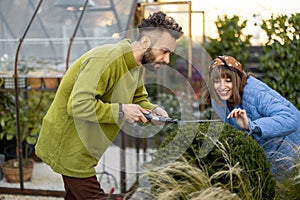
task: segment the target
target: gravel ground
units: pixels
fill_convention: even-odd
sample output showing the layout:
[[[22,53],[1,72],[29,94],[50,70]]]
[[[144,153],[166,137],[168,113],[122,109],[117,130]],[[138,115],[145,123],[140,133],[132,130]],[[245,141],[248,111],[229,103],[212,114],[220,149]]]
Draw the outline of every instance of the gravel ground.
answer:
[[[102,187],[106,193],[110,192],[111,188],[115,188],[114,195],[120,194],[120,153],[120,149],[113,146],[108,149],[96,167],[97,176],[100,182]],[[24,188],[28,189],[32,189],[53,191],[64,191],[64,187],[61,175],[54,172],[52,170],[49,166],[42,162],[36,162],[34,166],[33,173],[31,180],[32,181],[24,182]],[[136,176],[137,167],[135,149],[129,149],[129,147],[126,151],[126,181],[127,191],[135,183],[137,175]],[[19,195],[21,194],[0,194],[0,200],[63,200],[63,197],[45,196]],[[20,188],[20,183],[7,183],[4,177],[0,182],[0,187],[15,188]],[[143,160],[145,155],[141,154],[139,163]]]
[[[31,181],[27,182],[24,183],[24,187],[27,189],[32,189],[53,190],[58,190],[63,192],[64,188],[61,176],[52,171],[46,164],[42,163],[35,163],[32,177]],[[62,200],[65,198],[59,197],[36,196],[29,195],[26,195],[4,194],[0,194],[0,200]],[[7,183],[4,177],[0,182],[0,187],[17,188],[21,187],[19,183]]]

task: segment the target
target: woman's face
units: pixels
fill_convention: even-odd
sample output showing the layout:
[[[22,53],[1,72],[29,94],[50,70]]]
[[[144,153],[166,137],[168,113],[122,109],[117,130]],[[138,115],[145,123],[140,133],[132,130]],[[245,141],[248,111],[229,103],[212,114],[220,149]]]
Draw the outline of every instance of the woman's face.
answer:
[[[213,82],[214,86],[214,88],[219,96],[221,100],[228,100],[232,97],[233,91],[232,93],[233,86],[232,79],[228,77],[223,78],[219,77],[220,78],[216,78]]]

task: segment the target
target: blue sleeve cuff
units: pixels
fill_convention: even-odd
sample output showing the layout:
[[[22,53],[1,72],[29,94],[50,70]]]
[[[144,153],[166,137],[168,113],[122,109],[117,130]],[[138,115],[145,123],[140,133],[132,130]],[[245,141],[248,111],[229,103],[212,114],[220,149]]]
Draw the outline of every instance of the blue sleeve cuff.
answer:
[[[248,135],[256,134],[261,135],[262,133],[260,127],[249,119],[247,120],[249,121],[248,128],[249,130],[247,132]]]

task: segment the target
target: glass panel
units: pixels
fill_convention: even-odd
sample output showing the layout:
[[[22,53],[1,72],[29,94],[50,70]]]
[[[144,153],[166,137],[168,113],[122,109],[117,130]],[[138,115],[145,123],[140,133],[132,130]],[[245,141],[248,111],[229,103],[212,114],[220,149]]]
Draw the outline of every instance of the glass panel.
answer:
[[[53,76],[57,73],[63,74],[66,69],[66,58],[71,38],[81,15],[82,8],[86,0],[44,0],[41,5],[29,29],[20,49],[18,70],[20,78],[18,79],[19,85],[25,83],[23,87],[27,87],[24,77],[28,80],[32,76],[33,72],[38,72],[39,74],[34,73],[35,76],[45,79],[44,77]],[[115,42],[124,38],[126,30],[130,29],[137,2],[136,0],[90,0],[87,9],[84,14],[71,47],[70,60],[70,64],[77,58],[85,52],[99,45],[111,42]],[[40,1],[38,0],[0,0],[0,79],[1,83],[8,83],[8,78],[10,78],[11,87],[5,89],[4,85],[0,86],[1,101],[3,96],[12,98],[12,117],[15,113],[14,100],[14,92],[13,94],[14,82],[13,76],[15,58],[19,40],[23,35]],[[40,125],[40,118],[30,116],[40,114],[37,110],[25,110],[33,104],[34,109],[38,105],[47,104],[41,112],[46,111],[55,93],[55,89],[49,91],[43,89],[37,92],[33,91],[21,90],[19,98],[20,104],[20,117],[22,122],[26,121],[28,125],[33,121]],[[63,191],[63,183],[60,175],[53,172],[46,164],[36,162],[31,181],[26,181],[23,186],[27,189],[56,190]],[[21,183],[7,183],[4,179],[0,181],[0,187],[19,188]],[[0,138],[2,155],[2,149],[6,147]],[[14,119],[12,119],[12,129],[16,128]],[[15,150],[16,146],[6,145]],[[34,142],[33,137],[30,142]],[[14,140],[12,145],[16,145]]]
[[[22,46],[19,57],[19,61],[22,62],[30,68],[35,67],[55,67],[64,70],[65,61],[70,40],[70,38],[73,34],[77,23],[81,14],[81,11],[85,1],[44,0],[27,34]],[[119,35],[118,41],[124,37],[122,33],[129,27],[131,18],[136,1],[134,0],[90,0],[88,7],[84,14],[71,48],[70,62],[74,61],[79,56],[90,49],[98,45],[114,41],[113,36]],[[19,38],[21,38],[35,10],[39,2],[38,0],[2,0],[0,3],[0,15],[1,19],[0,34],[0,43],[1,71],[12,70],[14,63],[13,62]],[[71,8],[71,3],[75,5]]]

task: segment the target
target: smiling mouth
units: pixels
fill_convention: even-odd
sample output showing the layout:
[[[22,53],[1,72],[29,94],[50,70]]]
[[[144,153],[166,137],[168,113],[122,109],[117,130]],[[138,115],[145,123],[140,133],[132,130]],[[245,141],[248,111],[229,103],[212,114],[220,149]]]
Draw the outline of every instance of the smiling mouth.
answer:
[[[221,91],[223,92],[219,91],[220,96],[227,96],[229,92],[230,91]]]

